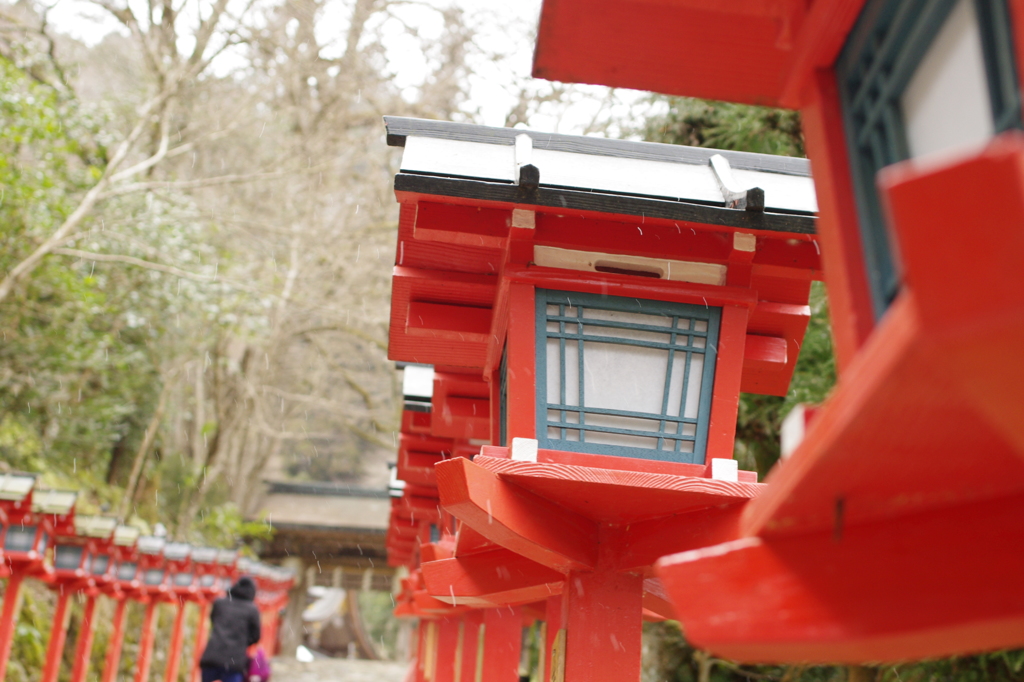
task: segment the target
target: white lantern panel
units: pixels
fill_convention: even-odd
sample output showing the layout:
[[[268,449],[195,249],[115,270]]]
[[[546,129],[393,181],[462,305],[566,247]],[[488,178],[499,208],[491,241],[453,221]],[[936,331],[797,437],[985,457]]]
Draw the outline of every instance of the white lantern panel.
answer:
[[[981,146],[995,133],[980,32],[972,0],[959,0],[929,48],[902,95],[901,100],[909,149],[912,157],[951,153]]]

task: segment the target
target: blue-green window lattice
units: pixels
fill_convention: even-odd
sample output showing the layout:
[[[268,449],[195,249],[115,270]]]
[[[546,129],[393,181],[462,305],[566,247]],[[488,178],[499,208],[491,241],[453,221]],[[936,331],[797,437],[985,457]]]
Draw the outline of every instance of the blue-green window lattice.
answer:
[[[882,315],[897,293],[900,284],[899,257],[887,229],[875,181],[879,169],[921,154],[918,132],[909,130],[919,92],[942,79],[959,80],[968,87],[954,90],[945,105],[924,127],[970,110],[979,112],[979,129],[967,133],[968,126],[952,126],[951,137],[986,136],[1021,126],[1021,102],[1018,88],[1008,8],[1005,0],[868,0],[836,63],[836,76],[843,107],[845,129],[868,278],[876,316]]]
[[[618,297],[537,289],[537,361],[538,443],[541,448],[683,462],[704,463],[721,312],[721,308]]]

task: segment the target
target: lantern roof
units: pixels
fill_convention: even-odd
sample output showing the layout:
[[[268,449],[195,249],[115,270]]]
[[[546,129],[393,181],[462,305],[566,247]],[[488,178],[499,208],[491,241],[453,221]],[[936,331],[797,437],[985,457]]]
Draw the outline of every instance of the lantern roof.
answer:
[[[5,500],[17,502],[24,500],[27,495],[32,491],[35,481],[35,476],[31,474],[9,473],[0,475],[0,500]]]
[[[218,555],[218,551],[216,548],[208,547],[193,547],[191,553],[191,557],[194,562],[204,564],[212,564],[216,562]]]
[[[222,565],[231,565],[235,563],[238,557],[238,551],[231,549],[220,549],[217,554],[217,562]]]
[[[179,542],[172,542],[166,544],[164,547],[164,557],[169,560],[176,561],[181,561],[188,558],[192,551],[191,544]]]
[[[74,508],[78,493],[77,491],[55,490],[40,490],[36,489],[33,494],[32,510],[37,513],[63,515],[69,514]]]
[[[117,528],[117,519],[113,517],[107,517],[95,515],[76,515],[75,522],[75,531],[77,535],[85,537],[104,539],[109,539],[114,535]]]
[[[162,553],[166,544],[165,538],[156,536],[142,536],[137,541],[138,550],[141,554],[152,555],[158,555]]]
[[[406,408],[446,407],[453,417],[451,425],[437,423],[436,436],[481,438],[454,417],[461,408],[485,421],[490,412],[473,402],[478,394],[446,374],[472,374],[496,366],[505,311],[496,305],[504,264],[512,259],[529,269],[562,270],[570,280],[607,276],[642,276],[658,290],[681,283],[748,288],[761,300],[783,307],[762,306],[751,319],[749,334],[785,339],[788,354],[777,362],[784,372],[758,365],[754,357],[745,365],[742,391],[785,395],[803,332],[810,281],[820,276],[820,256],[815,234],[817,204],[808,162],[802,159],[587,137],[385,116],[388,143],[404,148],[394,187],[401,209],[392,294],[389,357],[396,361],[436,366],[432,386],[408,386]],[[449,396],[446,384],[461,384]]]
[[[123,547],[131,547],[135,545],[141,534],[140,530],[134,526],[118,525],[114,531],[113,540],[115,545]]]
[[[513,202],[517,205],[593,211],[681,220],[738,228],[805,233],[812,233],[817,203],[807,159],[625,140],[618,140],[387,116],[385,120],[389,145],[405,147],[395,190],[473,200]],[[742,210],[726,205],[736,201],[733,192],[742,194],[759,187],[763,210]],[[537,175],[535,188],[521,181],[520,174],[529,165]]]
[[[532,75],[544,79],[632,88],[670,94],[770,106],[786,106],[794,88],[791,77],[796,66],[838,49],[822,29],[848,25],[863,2],[830,3],[768,2],[761,0],[734,0],[730,2],[641,0],[629,4],[607,0],[545,0],[542,7]]]

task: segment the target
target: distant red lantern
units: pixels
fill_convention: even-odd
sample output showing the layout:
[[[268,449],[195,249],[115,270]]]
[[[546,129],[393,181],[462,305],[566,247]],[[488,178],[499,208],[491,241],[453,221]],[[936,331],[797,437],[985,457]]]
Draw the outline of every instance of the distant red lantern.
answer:
[[[442,508],[463,522],[449,550],[436,541],[420,545],[425,593],[450,605],[513,606],[558,596],[564,670],[567,679],[628,679],[639,674],[642,618],[668,615],[661,586],[644,580],[659,555],[735,538],[741,505],[759,492],[754,472],[740,472],[733,457],[739,391],[785,395],[808,320],[809,285],[820,269],[813,221],[817,206],[807,164],[802,160],[386,117],[389,143],[405,147],[394,190],[402,206],[394,275],[389,354],[394,360],[435,366],[430,435],[402,434],[398,473],[429,483],[428,458],[416,459],[431,436],[461,436],[464,457],[440,458],[433,471]],[[396,510],[390,531],[396,536],[419,533]],[[515,667],[490,670],[495,680],[515,677]],[[479,431],[484,407],[489,411],[487,438]],[[416,508],[406,484],[403,505]],[[613,633],[620,646],[604,645]]]

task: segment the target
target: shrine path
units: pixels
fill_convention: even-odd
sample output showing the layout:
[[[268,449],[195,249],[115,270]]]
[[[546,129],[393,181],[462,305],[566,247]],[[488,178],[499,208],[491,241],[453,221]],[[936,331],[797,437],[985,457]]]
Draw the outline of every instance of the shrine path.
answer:
[[[272,662],[272,681],[277,682],[403,682],[409,663],[337,659],[320,659],[306,664],[293,659],[275,658]]]

